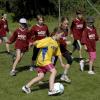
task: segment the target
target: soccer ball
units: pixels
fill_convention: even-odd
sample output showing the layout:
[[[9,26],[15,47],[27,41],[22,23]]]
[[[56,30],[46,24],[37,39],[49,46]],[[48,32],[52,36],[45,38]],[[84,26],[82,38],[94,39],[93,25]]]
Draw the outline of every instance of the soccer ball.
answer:
[[[56,91],[60,91],[60,95],[61,94],[64,92],[64,88],[63,84],[62,84],[58,82],[56,83],[54,83],[54,88]]]

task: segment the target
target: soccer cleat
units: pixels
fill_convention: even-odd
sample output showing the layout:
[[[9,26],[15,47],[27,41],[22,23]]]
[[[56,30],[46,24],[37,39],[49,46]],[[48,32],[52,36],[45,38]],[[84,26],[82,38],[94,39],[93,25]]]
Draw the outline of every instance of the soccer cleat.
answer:
[[[25,86],[23,86],[22,89],[22,91],[26,93],[27,94],[31,93],[31,89]]]
[[[68,83],[71,83],[71,81],[68,77],[67,75],[62,75],[60,79],[62,80],[60,81],[64,81]]]
[[[84,71],[84,60],[81,60],[79,64],[80,64],[80,70],[83,71]]]
[[[35,69],[35,66],[33,65],[32,65],[29,70],[32,71],[36,70]]]
[[[10,75],[12,76],[16,76],[17,71],[15,69],[14,71],[10,71]]]
[[[48,95],[50,96],[60,94],[60,91],[56,90],[51,90],[53,91],[48,91]]]
[[[88,71],[88,74],[94,75],[96,73],[93,71]]]

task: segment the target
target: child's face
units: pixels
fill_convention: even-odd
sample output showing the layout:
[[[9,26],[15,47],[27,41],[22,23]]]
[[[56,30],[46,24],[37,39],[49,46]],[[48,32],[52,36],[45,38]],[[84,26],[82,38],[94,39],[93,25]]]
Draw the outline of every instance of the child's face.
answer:
[[[38,20],[38,24],[41,25],[45,22],[44,21],[43,18],[39,18]]]
[[[94,26],[94,23],[93,22],[89,22],[88,24],[87,22],[87,26],[92,27]]]
[[[67,29],[68,25],[68,20],[67,19],[61,23],[63,29]]]
[[[4,14],[3,17],[5,19],[7,19],[7,14]]]
[[[83,16],[82,14],[78,14],[77,16],[80,20]]]

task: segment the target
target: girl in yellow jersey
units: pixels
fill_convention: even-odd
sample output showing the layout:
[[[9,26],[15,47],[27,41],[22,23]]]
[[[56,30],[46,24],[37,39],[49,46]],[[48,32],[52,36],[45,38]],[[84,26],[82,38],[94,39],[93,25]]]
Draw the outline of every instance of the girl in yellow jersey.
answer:
[[[37,59],[36,64],[37,68],[36,69],[38,73],[37,77],[33,78],[29,83],[22,87],[22,89],[26,94],[27,92],[27,94],[31,92],[31,91],[30,87],[34,84],[38,82],[44,78],[44,74],[47,72],[50,72],[49,83],[49,88],[48,95],[52,95],[60,93],[60,91],[58,91],[54,90],[54,83],[57,71],[56,70],[53,64],[52,63],[52,57],[54,56],[58,56],[59,59],[62,66],[63,67],[65,68],[65,66],[62,61],[62,59],[60,49],[58,45],[56,40],[59,40],[62,34],[62,33],[60,34],[53,34],[52,37],[48,37],[44,39],[40,40],[34,42],[33,45],[34,45],[38,48],[40,48],[40,49]]]

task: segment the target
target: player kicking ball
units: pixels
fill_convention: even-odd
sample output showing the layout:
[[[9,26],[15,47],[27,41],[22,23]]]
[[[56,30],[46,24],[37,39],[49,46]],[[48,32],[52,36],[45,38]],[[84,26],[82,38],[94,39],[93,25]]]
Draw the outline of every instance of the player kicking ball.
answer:
[[[24,86],[22,87],[22,91],[23,91],[28,94],[29,93],[31,93],[31,91],[30,87],[36,83],[37,83],[43,79],[45,74],[47,73],[45,72],[50,72],[49,83],[49,88],[48,95],[53,95],[61,93],[59,92],[61,91],[56,91],[54,88],[54,83],[57,72],[57,71],[53,64],[52,65],[52,60],[51,60],[53,56],[58,56],[58,57],[63,68],[65,68],[65,66],[62,61],[60,49],[58,45],[56,39],[57,41],[60,37],[62,33],[60,34],[53,34],[52,37],[48,37],[44,39],[33,42],[35,43],[32,44],[38,48],[40,48],[40,51],[37,58],[36,66],[37,66],[36,70],[38,73],[39,74]]]

